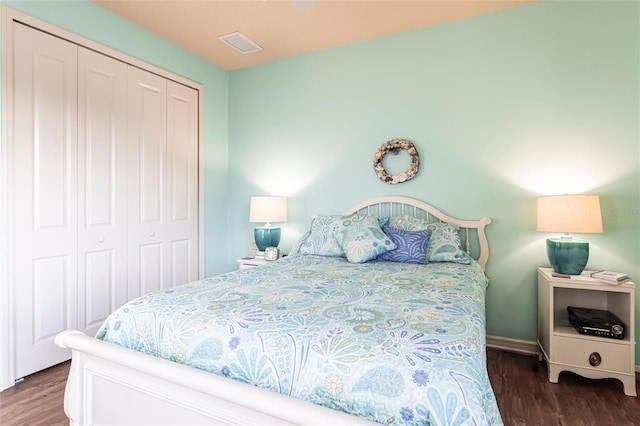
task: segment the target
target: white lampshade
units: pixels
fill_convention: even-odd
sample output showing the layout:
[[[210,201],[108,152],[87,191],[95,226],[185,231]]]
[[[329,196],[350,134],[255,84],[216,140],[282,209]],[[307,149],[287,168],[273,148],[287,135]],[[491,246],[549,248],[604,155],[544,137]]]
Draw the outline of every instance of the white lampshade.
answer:
[[[589,259],[589,242],[573,238],[569,233],[602,233],[603,229],[599,198],[597,195],[561,195],[559,196],[545,196],[537,198],[537,231],[544,232],[565,233],[559,238],[548,238],[546,241],[547,255],[555,273],[578,275],[582,273]]]
[[[250,223],[261,222],[268,223],[273,222],[287,222],[287,199],[283,197],[261,196],[251,197],[250,212]]]
[[[598,195],[560,195],[556,196],[542,196],[537,199],[537,231],[542,232],[577,233],[603,233],[603,228],[599,197]]]

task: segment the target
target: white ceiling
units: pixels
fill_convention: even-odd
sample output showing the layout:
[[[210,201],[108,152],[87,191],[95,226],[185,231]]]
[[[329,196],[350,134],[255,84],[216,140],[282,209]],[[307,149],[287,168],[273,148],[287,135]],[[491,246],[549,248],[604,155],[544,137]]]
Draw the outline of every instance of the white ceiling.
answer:
[[[536,0],[297,0],[91,0],[91,2],[156,35],[226,70],[233,70],[367,39],[401,32],[525,4]],[[260,51],[248,54],[241,54],[217,38],[237,30],[262,47]]]

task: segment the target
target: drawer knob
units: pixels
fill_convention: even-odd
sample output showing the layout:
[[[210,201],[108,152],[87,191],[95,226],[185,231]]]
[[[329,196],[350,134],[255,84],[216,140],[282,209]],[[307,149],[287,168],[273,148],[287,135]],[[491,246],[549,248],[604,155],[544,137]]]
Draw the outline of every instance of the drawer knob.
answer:
[[[600,365],[602,360],[601,356],[598,352],[594,352],[589,355],[589,361],[590,365],[596,367]]]

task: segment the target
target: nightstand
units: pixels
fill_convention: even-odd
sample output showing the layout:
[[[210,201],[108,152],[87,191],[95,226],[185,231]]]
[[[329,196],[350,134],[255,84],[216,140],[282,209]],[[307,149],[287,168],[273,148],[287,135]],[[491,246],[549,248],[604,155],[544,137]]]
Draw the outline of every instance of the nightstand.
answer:
[[[250,258],[242,258],[237,260],[237,261],[239,265],[239,269],[244,269],[251,268],[266,264],[267,262],[269,262],[264,259]]]
[[[635,338],[634,319],[635,284],[630,281],[617,285],[603,283],[589,276],[591,270],[569,278],[553,277],[551,268],[538,268],[538,333],[539,359],[547,362],[550,382],[557,383],[560,371],[570,371],[588,378],[615,378],[621,381],[626,395],[636,396],[635,373]],[[606,310],[615,314],[626,326],[624,339],[619,339],[581,334],[569,323],[567,306]]]

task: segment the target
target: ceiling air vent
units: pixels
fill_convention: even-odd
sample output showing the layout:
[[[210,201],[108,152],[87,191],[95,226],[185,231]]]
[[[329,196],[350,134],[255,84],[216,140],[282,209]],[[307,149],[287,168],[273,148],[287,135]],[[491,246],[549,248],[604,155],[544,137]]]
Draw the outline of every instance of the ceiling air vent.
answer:
[[[241,53],[246,54],[256,52],[262,50],[262,48],[244,35],[239,32],[232,33],[220,36],[218,38],[232,47]]]

